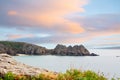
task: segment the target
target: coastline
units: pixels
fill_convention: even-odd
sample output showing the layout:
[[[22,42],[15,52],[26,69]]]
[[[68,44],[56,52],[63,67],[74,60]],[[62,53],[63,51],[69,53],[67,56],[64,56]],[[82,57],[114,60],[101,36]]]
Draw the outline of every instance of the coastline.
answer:
[[[101,76],[103,77],[100,76],[101,74],[99,74],[93,71],[89,70],[84,71],[80,70],[74,69],[73,68],[69,70],[67,69],[66,68],[66,72],[62,73],[51,71],[41,68],[35,68],[35,67],[24,64],[15,60],[14,59],[13,57],[7,54],[0,54],[0,62],[1,60],[0,67],[0,80],[5,80],[4,77],[6,75],[10,76],[9,75],[9,74],[12,75],[14,75],[18,77],[19,76],[29,78],[31,79],[27,79],[27,80],[32,80],[31,77],[36,79],[33,79],[36,80],[72,80],[70,79],[68,79],[72,77],[72,79],[73,80],[75,80],[74,77],[78,75],[80,76],[78,78],[82,76],[82,77],[86,77],[88,76],[83,76],[79,74],[84,74],[82,75],[87,74],[85,75],[90,74],[91,74],[90,78],[91,77],[92,78],[94,78],[90,80],[93,80],[95,77],[96,76],[92,76],[93,73],[94,74],[96,75],[98,79],[95,79],[96,80],[110,80],[108,79],[103,75]],[[61,78],[61,75],[63,79],[59,79],[57,78]],[[100,78],[104,78],[105,79],[99,79]],[[69,75],[69,77],[65,76],[68,75]],[[26,80],[26,79],[21,79],[22,80]],[[41,79],[37,79],[38,77]],[[15,76],[14,78],[17,78]],[[76,75],[71,75],[74,74]],[[76,73],[77,71],[77,75]],[[8,78],[7,80],[9,80]],[[83,80],[82,78],[81,80]],[[42,79],[41,78],[42,76]],[[14,79],[15,80],[17,80],[15,79]],[[18,80],[20,79],[17,79]]]
[[[18,54],[15,56],[28,56],[30,55],[22,54]]]
[[[26,54],[29,55],[52,55],[67,56],[98,56],[97,54],[89,52],[89,50],[84,46],[82,44],[78,45],[71,46],[71,45],[68,46],[60,44],[57,44],[55,48],[51,49],[48,49],[42,46],[40,46],[33,44],[20,42],[4,41],[0,41],[0,53],[4,53],[4,52],[10,55],[14,56],[18,55],[19,56],[25,56]]]
[[[51,74],[48,76],[54,76],[52,75],[56,76],[58,74],[55,72],[49,71],[45,69],[41,68],[37,68],[32,66],[27,65],[17,61],[11,56],[7,54],[0,54],[0,77],[4,77],[4,75],[10,72],[14,73],[12,74],[20,75],[31,76],[35,76],[39,74],[43,74],[46,75]]]

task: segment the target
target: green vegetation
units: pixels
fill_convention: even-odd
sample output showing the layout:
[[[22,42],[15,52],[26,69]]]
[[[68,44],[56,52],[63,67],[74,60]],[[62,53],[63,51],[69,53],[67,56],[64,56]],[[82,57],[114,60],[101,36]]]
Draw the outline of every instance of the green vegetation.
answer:
[[[22,42],[17,42],[5,41],[0,41],[0,44],[2,44],[9,48],[17,49],[21,49],[22,48],[24,43]]]
[[[12,72],[8,72],[7,75],[6,73],[4,79],[7,80],[14,80],[15,76]]]
[[[92,71],[88,70],[89,71],[83,71],[85,72],[81,71],[74,69],[72,70],[67,70],[65,74],[59,74],[57,78],[57,80],[106,80],[108,79],[103,76],[105,75],[98,74]]]
[[[56,74],[48,74],[50,75],[46,74],[42,74],[35,76],[28,76],[20,75],[16,75],[10,72],[9,72],[2,78],[0,78],[0,80],[109,80],[105,77],[104,76],[104,75],[99,73],[95,73],[95,72],[89,70],[87,71],[82,71],[74,69],[70,69],[72,70],[67,70],[66,73],[61,73],[54,75]],[[116,79],[112,78],[111,80],[120,80],[120,78]]]

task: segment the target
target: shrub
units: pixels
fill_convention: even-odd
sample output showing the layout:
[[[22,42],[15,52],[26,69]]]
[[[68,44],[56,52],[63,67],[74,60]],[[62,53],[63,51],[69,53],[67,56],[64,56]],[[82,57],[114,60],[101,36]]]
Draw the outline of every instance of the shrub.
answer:
[[[12,72],[7,72],[9,73],[5,74],[4,79],[5,80],[14,80],[15,76]]]
[[[1,77],[0,80],[3,80]]]
[[[69,70],[67,70],[65,74],[59,74],[57,78],[57,80],[107,80],[107,78],[106,78],[102,75],[96,73],[92,71],[87,70],[89,71],[84,71],[84,72],[79,70],[73,69]]]
[[[5,74],[4,78],[0,78],[0,80],[108,80],[105,76],[104,78],[104,74],[96,73],[92,71],[88,70],[86,71],[82,71],[75,69],[72,69],[68,70],[64,73],[58,73],[57,77],[50,77],[54,75],[52,74],[40,74],[36,76],[28,76],[20,75],[16,75],[11,72],[9,72],[6,74]],[[120,80],[120,78],[115,79],[113,78],[110,80]]]

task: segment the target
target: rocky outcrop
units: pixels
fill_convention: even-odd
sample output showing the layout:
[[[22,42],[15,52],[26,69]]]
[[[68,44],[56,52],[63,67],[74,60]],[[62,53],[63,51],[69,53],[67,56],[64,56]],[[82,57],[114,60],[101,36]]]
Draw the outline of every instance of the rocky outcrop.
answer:
[[[59,44],[53,49],[47,49],[44,47],[39,46],[27,43],[19,42],[2,41],[0,41],[0,53],[6,53],[10,55],[27,54],[25,55],[53,55],[68,56],[98,56],[95,54],[90,54],[90,52],[82,45],[76,45],[72,47],[73,46],[70,46],[66,47],[65,45],[61,45]]]
[[[91,52],[90,56],[100,56],[98,54],[92,53]]]
[[[53,54],[65,56],[67,55],[72,56],[87,56],[91,55],[89,51],[82,45],[76,45],[72,47],[73,46],[69,46],[67,47],[63,45],[58,44],[53,51]]]
[[[33,55],[45,55],[46,53],[46,51],[47,49],[43,47],[31,44],[27,43],[20,42],[16,42],[4,41],[0,41],[0,53],[6,53],[12,55],[22,54]]]
[[[58,44],[53,51],[52,54],[61,55],[66,55],[67,51],[67,47],[63,45],[60,45]]]
[[[18,75],[33,76],[41,74],[51,73],[56,74],[56,73],[43,69],[32,67],[34,66],[31,66],[18,62],[15,60],[10,56],[6,54],[0,54],[0,77],[5,75],[6,73],[11,72],[14,74]]]

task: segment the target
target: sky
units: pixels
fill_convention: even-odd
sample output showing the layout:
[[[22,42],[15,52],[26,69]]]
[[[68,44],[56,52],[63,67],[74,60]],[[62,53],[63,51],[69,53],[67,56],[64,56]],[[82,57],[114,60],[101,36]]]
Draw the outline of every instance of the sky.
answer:
[[[115,47],[120,47],[120,0],[0,0],[0,40],[3,41],[14,41],[31,43],[49,48],[54,48],[57,44],[72,45],[78,45],[82,44],[89,48],[94,48]]]

